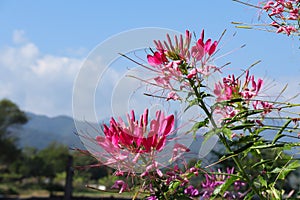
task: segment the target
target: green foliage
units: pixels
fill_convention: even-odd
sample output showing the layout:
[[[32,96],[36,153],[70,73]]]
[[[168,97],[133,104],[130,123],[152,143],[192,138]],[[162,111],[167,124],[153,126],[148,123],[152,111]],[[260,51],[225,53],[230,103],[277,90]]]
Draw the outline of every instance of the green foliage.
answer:
[[[20,152],[15,143],[16,143],[17,138],[16,137],[12,135],[12,130],[11,128],[17,125],[23,124],[27,122],[27,118],[24,112],[20,110],[18,106],[14,103],[7,99],[4,99],[0,101],[0,147],[1,145],[0,152],[0,165],[6,165],[10,164],[15,160],[17,159],[20,154]]]
[[[4,99],[0,101],[0,121],[1,127],[0,125],[1,134],[7,134],[7,129],[13,125],[22,124],[26,123],[28,119],[27,118],[25,113],[19,109],[19,108],[16,104],[11,101],[7,99]]]
[[[220,195],[222,197],[224,194],[229,188],[229,187],[233,185],[234,183],[238,178],[239,177],[233,176],[232,176],[226,180],[225,183],[224,183],[216,188],[213,193],[213,197],[216,197]]]
[[[42,159],[43,159],[44,163],[43,167],[41,169],[45,177],[54,178],[57,173],[60,173],[65,171],[66,170],[66,166],[69,154],[69,148],[64,145],[54,142],[49,145],[49,146],[42,150],[38,152],[37,156]]]
[[[90,156],[85,155],[79,152],[74,152],[73,154],[74,159],[75,173],[75,177],[83,177],[83,180],[86,182],[90,180],[98,180],[102,178],[107,176],[112,173],[112,169],[111,169],[108,167],[104,166],[100,166],[98,165],[98,161],[94,158]]]

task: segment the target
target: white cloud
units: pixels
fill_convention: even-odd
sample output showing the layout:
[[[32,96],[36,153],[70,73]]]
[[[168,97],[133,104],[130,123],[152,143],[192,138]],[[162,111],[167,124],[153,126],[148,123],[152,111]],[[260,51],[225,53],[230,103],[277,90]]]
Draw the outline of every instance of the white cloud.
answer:
[[[100,119],[111,116],[111,109],[112,93],[114,88],[119,82],[126,70],[118,71],[118,69],[109,67],[104,76],[99,78],[100,73],[106,66],[102,63],[101,56],[96,56],[89,60],[79,59],[77,55],[83,53],[85,49],[81,48],[77,51],[73,50],[67,53],[69,56],[61,56],[50,54],[44,54],[42,50],[37,45],[26,39],[24,31],[18,30],[13,33],[13,44],[9,46],[0,47],[0,98],[8,98],[18,104],[22,110],[33,112],[39,114],[43,114],[51,116],[62,115],[62,114],[72,116],[72,103],[74,84],[76,78],[84,63],[89,67],[90,73],[86,74],[82,83],[77,89],[80,89],[79,98],[80,103],[76,109],[82,114],[82,119],[90,119],[91,112],[97,114]],[[101,110],[88,110],[94,106],[90,104],[91,99],[96,101],[97,107]],[[124,99],[120,98],[114,101],[118,107],[124,104]],[[125,88],[132,88],[132,83],[128,82],[129,86],[124,85]],[[70,55],[72,51],[74,55]]]
[[[64,57],[60,57],[51,55],[46,55],[42,57],[36,60],[36,61],[31,67],[31,69],[37,76],[42,77],[49,77],[53,78],[58,77],[63,78],[74,77],[80,68],[81,60],[73,58]]]
[[[69,51],[68,56],[61,56],[48,54],[44,54],[40,48],[35,44],[26,39],[25,32],[21,30],[18,30],[13,33],[13,44],[9,46],[0,47],[0,98],[8,98],[15,102],[24,110],[40,114],[44,114],[52,116],[64,114],[72,116],[72,99],[74,83],[75,79],[83,64],[89,66],[90,73],[85,74],[81,85],[77,85],[79,92],[77,97],[79,102],[76,109],[82,114],[82,119],[88,119],[89,115],[96,115],[100,119],[107,118],[113,113],[120,115],[124,114],[130,109],[135,108],[142,112],[145,107],[150,107],[161,103],[143,96],[143,88],[139,91],[139,83],[134,80],[124,76],[128,72],[127,67],[131,68],[134,64],[130,62],[125,64],[122,62],[113,63],[101,78],[93,74],[99,74],[105,68],[103,58],[98,55],[89,60],[79,59],[75,49],[73,57]],[[269,81],[270,89],[265,91],[266,95],[274,96],[279,90],[283,88],[284,83],[289,83],[289,87],[285,94],[285,100],[300,92],[299,78],[295,74],[294,77],[281,77],[275,86],[271,87],[275,83],[273,80]],[[145,74],[141,75],[139,71],[130,71],[134,75],[146,77]],[[95,105],[90,104],[91,100],[95,100]],[[79,48],[79,53],[83,53],[83,48]],[[295,102],[299,102],[299,97]],[[88,110],[92,107],[94,110]]]
[[[25,36],[25,31],[23,30],[15,30],[13,33],[12,39],[14,44],[19,44],[24,43],[28,41],[26,37]]]
[[[0,50],[0,64],[1,66],[12,70],[16,70],[18,68],[20,71],[20,68],[27,68],[38,58],[39,54],[39,50],[37,46],[35,44],[31,43],[27,43],[20,46],[15,47],[13,46],[5,47]]]
[[[71,115],[73,82],[81,66],[82,59],[79,59],[75,57],[67,57],[45,54],[39,49],[37,45],[29,41],[25,37],[25,32],[22,30],[18,30],[13,33],[13,45],[4,47],[0,47],[0,98],[8,98],[17,103],[21,109],[32,112],[49,115],[51,116],[64,114]]]

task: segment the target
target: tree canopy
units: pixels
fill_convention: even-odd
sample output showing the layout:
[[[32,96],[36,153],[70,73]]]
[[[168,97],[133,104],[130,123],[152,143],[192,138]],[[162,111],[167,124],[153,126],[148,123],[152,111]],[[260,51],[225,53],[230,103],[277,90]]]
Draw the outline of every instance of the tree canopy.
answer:
[[[0,164],[5,164],[13,162],[17,157],[19,154],[19,150],[16,145],[16,143],[17,137],[16,137],[12,134],[13,130],[12,127],[17,126],[15,125],[25,124],[28,120],[26,114],[22,111],[19,108],[16,104],[11,101],[7,99],[2,99],[0,102],[0,156]]]

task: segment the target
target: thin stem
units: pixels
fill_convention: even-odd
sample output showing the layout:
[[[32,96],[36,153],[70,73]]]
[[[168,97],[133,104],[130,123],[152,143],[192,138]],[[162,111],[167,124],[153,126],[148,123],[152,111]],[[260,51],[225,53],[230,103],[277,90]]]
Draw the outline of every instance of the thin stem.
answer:
[[[157,187],[159,191],[163,196],[165,200],[168,200],[168,198],[161,188],[160,186],[161,185],[157,183],[156,180],[152,181],[152,183],[156,185],[156,189]],[[155,180],[155,177],[154,178]]]
[[[252,4],[251,4],[238,0],[232,0],[234,1],[248,6],[260,9],[261,9],[263,8]]]
[[[205,104],[196,86],[195,86],[193,81],[189,79],[189,81],[194,91],[197,98],[198,104],[203,110],[207,116],[211,123],[215,130],[216,129],[218,128],[212,116],[212,114],[208,109]],[[240,172],[241,172],[243,176],[249,184],[250,186],[253,190],[260,198],[261,199],[265,199],[259,192],[247,174],[242,165],[239,158],[237,157],[232,157]],[[227,142],[226,137],[221,133],[222,134],[217,134],[221,141],[224,145],[227,150],[227,151],[232,152],[231,148]]]

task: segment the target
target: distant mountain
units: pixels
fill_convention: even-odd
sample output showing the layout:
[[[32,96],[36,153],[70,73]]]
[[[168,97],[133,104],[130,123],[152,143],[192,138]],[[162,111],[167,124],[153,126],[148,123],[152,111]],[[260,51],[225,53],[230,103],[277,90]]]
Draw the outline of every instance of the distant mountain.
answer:
[[[51,142],[55,141],[66,145],[72,147],[84,149],[86,147],[82,144],[82,140],[90,151],[96,145],[91,142],[90,138],[95,138],[101,131],[101,127],[97,124],[90,123],[86,122],[82,122],[78,121],[74,122],[73,118],[66,116],[49,117],[42,115],[38,115],[31,113],[26,113],[29,119],[26,124],[21,126],[15,127],[13,131],[15,135],[19,138],[18,143],[19,147],[23,147],[28,146],[34,147],[38,149],[42,149],[48,146]],[[215,145],[214,143],[208,142],[202,146],[203,138],[199,137],[199,138],[191,143],[189,147],[191,151],[201,156],[201,157],[207,154],[206,148],[209,149],[213,148],[209,145]],[[267,139],[271,139],[273,135],[274,137],[273,131],[265,131],[264,135]],[[81,140],[78,134],[86,136],[85,138],[81,137]],[[275,122],[271,121],[266,124],[272,124]],[[294,141],[296,139],[289,139],[290,141]]]
[[[14,128],[15,135],[19,138],[18,143],[19,147],[31,146],[40,149],[47,147],[51,142],[55,141],[66,145],[70,147],[84,148],[80,140],[76,130],[74,121],[71,117],[65,116],[49,117],[42,115],[38,115],[31,113],[26,113],[28,117],[28,122],[24,125]],[[77,126],[78,125],[83,127],[88,126],[88,123],[82,122],[78,122]]]

